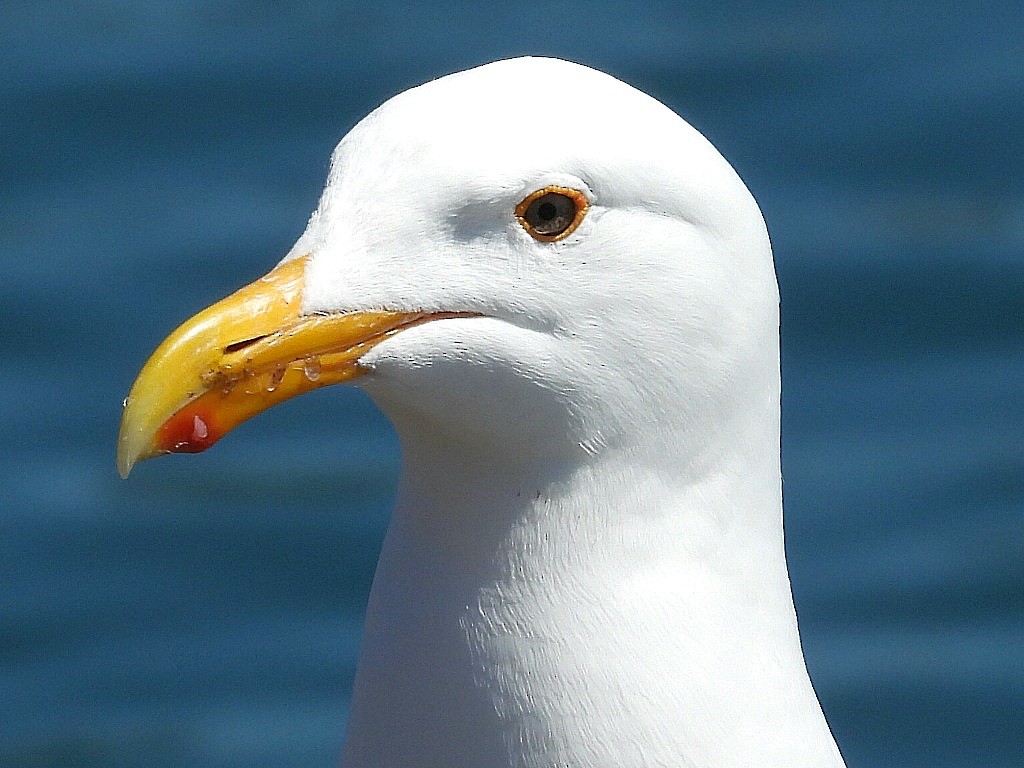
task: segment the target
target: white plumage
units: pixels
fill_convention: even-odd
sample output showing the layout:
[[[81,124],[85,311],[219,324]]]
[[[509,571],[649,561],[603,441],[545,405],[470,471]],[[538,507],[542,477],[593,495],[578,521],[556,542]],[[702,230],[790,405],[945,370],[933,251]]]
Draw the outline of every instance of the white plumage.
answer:
[[[759,208],[730,166],[700,134],[660,103],[611,77],[570,62],[530,58],[502,61],[437,80],[393,98],[358,124],[337,148],[319,208],[292,254],[310,254],[303,296],[304,313],[383,309],[476,313],[481,316],[430,321],[396,334],[362,358],[371,373],[358,380],[398,429],[405,457],[400,492],[373,587],[345,746],[344,765],[449,768],[589,766],[593,768],[839,766],[843,764],[805,671],[784,555],[779,450],[778,296],[770,246]],[[558,242],[536,241],[513,213],[524,196],[550,185],[582,191],[591,204],[577,230]]]

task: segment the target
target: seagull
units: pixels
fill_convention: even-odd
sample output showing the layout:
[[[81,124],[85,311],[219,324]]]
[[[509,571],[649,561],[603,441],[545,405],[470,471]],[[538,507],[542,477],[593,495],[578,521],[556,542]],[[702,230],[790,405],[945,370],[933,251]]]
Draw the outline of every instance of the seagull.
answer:
[[[116,463],[123,477],[139,461],[162,453],[203,451],[241,422],[292,396],[346,381],[364,389],[394,424],[404,458],[399,492],[372,586],[343,753],[347,768],[635,768],[844,766],[805,667],[785,557],[780,470],[779,298],[771,248],[761,210],[737,174],[710,142],[664,104],[608,75],[568,61],[529,57],[499,61],[441,78],[396,95],[357,124],[336,147],[319,205],[292,250],[269,274],[189,319],[163,342],[145,364],[125,401]]]

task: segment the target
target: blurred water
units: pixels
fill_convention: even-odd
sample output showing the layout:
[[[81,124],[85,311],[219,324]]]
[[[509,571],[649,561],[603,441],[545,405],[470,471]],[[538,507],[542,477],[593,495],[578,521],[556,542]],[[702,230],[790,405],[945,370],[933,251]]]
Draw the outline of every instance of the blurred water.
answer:
[[[1018,3],[862,3],[836,7],[808,3],[656,4],[643,11],[611,3],[493,7],[465,2],[438,5],[240,2],[5,3],[0,12],[0,429],[0,766],[327,766],[336,765],[365,599],[398,470],[397,445],[384,419],[356,391],[325,391],[286,404],[242,428],[208,455],[149,463],[122,484],[113,470],[113,450],[122,396],[152,347],[183,317],[263,272],[288,249],[314,206],[334,142],[367,110],[414,83],[487,60],[528,52],[560,55],[605,69],[660,97],[706,133],[735,164],[761,202],[775,242],[784,314],[784,451],[790,564],[810,669],[834,730],[851,766],[1018,766],[1024,764],[1024,366],[1024,13]]]

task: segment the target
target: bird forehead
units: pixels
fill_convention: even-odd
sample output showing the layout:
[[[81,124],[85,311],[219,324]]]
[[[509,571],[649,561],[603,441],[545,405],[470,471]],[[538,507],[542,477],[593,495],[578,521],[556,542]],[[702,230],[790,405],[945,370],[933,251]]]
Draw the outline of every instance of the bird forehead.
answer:
[[[450,75],[403,92],[386,102],[361,122],[346,141],[348,148],[365,157],[368,144],[377,147],[376,156],[390,165],[398,163],[495,170],[551,166],[577,159],[600,158],[605,165],[642,155],[659,155],[659,148],[678,142],[683,120],[649,96],[603,73],[558,60],[528,58],[504,61]],[[550,82],[560,98],[536,100],[536,89]]]
[[[370,222],[381,231],[427,230],[442,217],[466,216],[466,211],[507,224],[517,203],[530,193],[551,184],[580,189],[598,206],[640,209],[693,222],[716,218],[720,202],[734,200],[743,186],[727,163],[701,134],[657,100],[609,76],[576,64],[546,59],[519,59],[499,62],[441,78],[395,96],[358,123],[337,147],[319,211],[325,219]],[[531,87],[553,80],[567,87],[564,98],[539,101],[531,96]]]

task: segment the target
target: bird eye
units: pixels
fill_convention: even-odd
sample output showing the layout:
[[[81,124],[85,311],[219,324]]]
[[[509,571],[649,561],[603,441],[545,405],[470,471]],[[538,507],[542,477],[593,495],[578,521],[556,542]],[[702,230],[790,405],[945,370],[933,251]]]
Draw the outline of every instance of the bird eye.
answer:
[[[531,193],[516,206],[515,215],[527,232],[537,240],[549,242],[564,238],[577,228],[587,211],[589,204],[587,197],[579,190],[555,186],[549,186]]]

